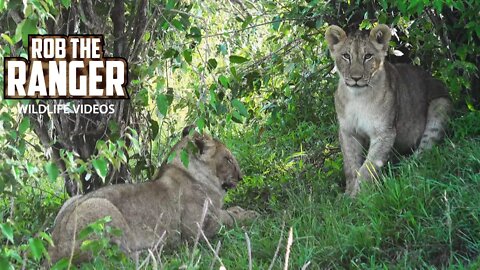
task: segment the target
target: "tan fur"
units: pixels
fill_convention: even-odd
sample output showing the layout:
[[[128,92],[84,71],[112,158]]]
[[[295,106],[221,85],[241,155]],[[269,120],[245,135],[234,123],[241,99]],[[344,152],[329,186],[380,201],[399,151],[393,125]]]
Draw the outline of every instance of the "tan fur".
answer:
[[[197,224],[201,224],[203,231],[207,237],[213,236],[219,229],[221,225],[229,226],[249,220],[257,216],[256,212],[243,210],[240,206],[222,210],[223,200],[226,193],[225,189],[233,187],[241,180],[240,168],[237,161],[230,151],[220,142],[206,135],[200,135],[196,133],[193,137],[185,136],[171,151],[176,152],[176,156],[171,163],[162,165],[158,176],[154,181],[138,184],[122,184],[104,187],[86,195],[73,197],[65,203],[55,219],[55,225],[52,235],[55,246],[48,249],[53,263],[64,257],[70,257],[73,253],[74,263],[89,259],[91,255],[79,251],[80,241],[74,239],[83,228],[95,221],[106,216],[110,216],[112,221],[107,225],[121,229],[124,234],[120,237],[112,237],[112,242],[118,244],[123,251],[130,255],[136,251],[154,247],[165,232],[164,244],[173,246],[184,241],[189,241],[195,238],[198,233]],[[197,145],[198,152],[190,151],[188,169],[184,166],[180,159],[180,152],[184,149],[190,149],[192,145]],[[204,205],[209,206],[202,223]]]
[[[359,191],[361,180],[369,180],[376,177],[381,167],[385,165],[391,153],[406,154],[416,151],[420,152],[431,147],[435,143],[442,139],[447,122],[451,104],[447,89],[437,80],[420,68],[404,64],[393,65],[385,60],[391,35],[390,30],[386,25],[378,25],[368,33],[358,31],[352,35],[347,35],[339,26],[330,26],[326,32],[326,39],[340,79],[335,96],[335,106],[340,127],[339,136],[342,151],[344,158],[344,168],[347,186],[346,193],[353,196]]]

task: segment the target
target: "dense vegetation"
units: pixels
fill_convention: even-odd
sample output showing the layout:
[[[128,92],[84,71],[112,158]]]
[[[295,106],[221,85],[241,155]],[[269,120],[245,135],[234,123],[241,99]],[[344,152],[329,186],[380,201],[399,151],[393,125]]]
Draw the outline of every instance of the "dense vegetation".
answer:
[[[91,1],[0,1],[0,57],[25,56],[28,34],[104,34],[108,53],[129,59],[131,101],[106,101],[117,106],[117,113],[111,117],[85,116],[20,115],[17,110],[18,103],[27,101],[1,100],[0,109],[0,269],[36,269],[48,256],[46,250],[51,241],[49,233],[56,213],[69,194],[88,192],[106,184],[146,181],[153,175],[186,124],[193,124],[226,142],[238,158],[245,175],[244,182],[227,196],[227,201],[263,213],[251,226],[222,231],[212,242],[143,254],[138,263],[128,259],[108,243],[109,224],[99,220],[91,230],[106,237],[87,245],[101,255],[92,263],[97,268],[113,269],[120,268],[211,269],[223,265],[228,269],[281,269],[287,262],[290,269],[349,268],[357,269],[454,268],[478,269],[480,248],[480,115],[478,111],[480,99],[480,41],[480,3],[476,1],[355,1],[180,1]],[[387,168],[381,181],[366,188],[355,201],[343,196],[342,156],[339,151],[333,101],[336,79],[323,36],[326,26],[333,23],[348,29],[370,29],[375,23],[386,23],[394,30],[389,61],[409,62],[427,69],[448,86],[456,104],[450,137],[440,146],[419,157],[411,157]],[[0,86],[4,80],[3,65],[0,69]]]

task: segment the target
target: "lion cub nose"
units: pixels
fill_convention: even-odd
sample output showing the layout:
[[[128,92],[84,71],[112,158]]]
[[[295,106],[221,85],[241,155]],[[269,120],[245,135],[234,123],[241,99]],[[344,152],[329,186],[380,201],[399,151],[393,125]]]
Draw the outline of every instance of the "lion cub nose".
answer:
[[[362,75],[353,74],[352,73],[351,78],[357,82],[358,81],[362,78]]]

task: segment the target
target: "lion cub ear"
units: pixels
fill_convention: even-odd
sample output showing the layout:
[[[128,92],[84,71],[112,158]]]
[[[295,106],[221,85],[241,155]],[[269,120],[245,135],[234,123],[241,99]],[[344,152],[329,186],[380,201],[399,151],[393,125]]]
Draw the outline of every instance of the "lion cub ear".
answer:
[[[325,34],[325,37],[327,41],[330,52],[333,53],[335,49],[335,45],[344,42],[347,37],[347,36],[344,30],[338,26],[334,25],[333,25],[329,27],[328,27]]]
[[[215,143],[213,139],[209,136],[205,134],[201,134],[197,132],[196,131],[193,137],[194,140],[193,140],[199,151],[200,156],[201,155],[211,155],[213,151],[214,153],[215,151]]]
[[[184,128],[182,132],[182,138],[186,137],[186,136],[190,135],[190,134],[192,131],[195,132],[194,129],[195,129],[195,125],[191,124],[193,125],[191,125],[184,127]]]
[[[370,35],[370,39],[371,41],[378,50],[381,50],[386,52],[388,49],[388,44],[391,38],[391,33],[390,29],[387,25],[383,24],[379,24],[371,30]]]

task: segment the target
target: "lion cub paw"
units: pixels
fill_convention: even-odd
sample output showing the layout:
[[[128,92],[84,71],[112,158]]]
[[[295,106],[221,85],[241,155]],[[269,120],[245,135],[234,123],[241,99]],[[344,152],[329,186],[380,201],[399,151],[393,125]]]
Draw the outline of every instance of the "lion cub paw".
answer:
[[[261,215],[257,212],[252,210],[245,210],[242,208],[238,206],[234,206],[227,209],[228,212],[234,217],[237,222],[242,223],[247,222],[245,221],[250,221],[260,216]]]

